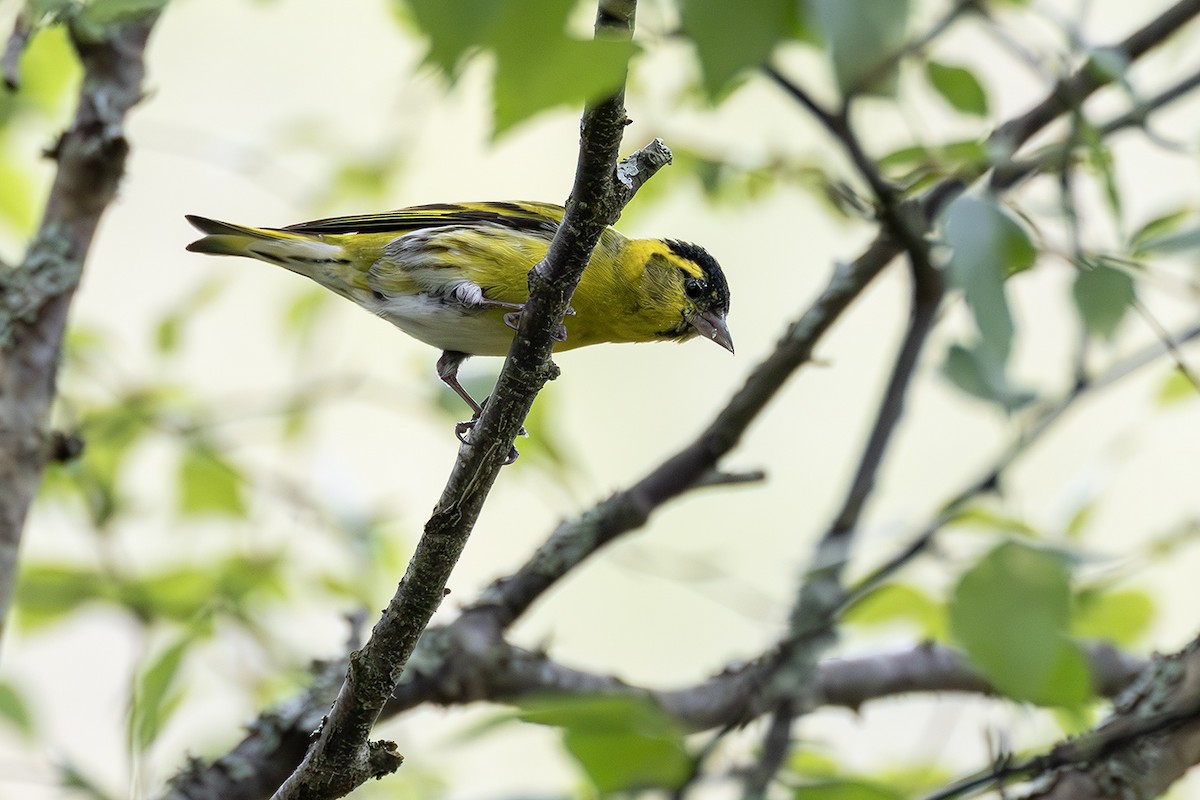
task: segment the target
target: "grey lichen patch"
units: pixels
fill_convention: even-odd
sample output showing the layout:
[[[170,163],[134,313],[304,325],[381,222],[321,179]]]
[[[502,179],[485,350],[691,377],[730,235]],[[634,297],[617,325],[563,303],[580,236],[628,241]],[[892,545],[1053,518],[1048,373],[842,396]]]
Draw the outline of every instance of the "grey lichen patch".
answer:
[[[46,225],[31,245],[25,260],[20,266],[0,273],[0,350],[12,347],[14,331],[18,325],[32,323],[48,300],[74,288],[80,277],[81,265],[72,242],[69,226],[63,222]]]

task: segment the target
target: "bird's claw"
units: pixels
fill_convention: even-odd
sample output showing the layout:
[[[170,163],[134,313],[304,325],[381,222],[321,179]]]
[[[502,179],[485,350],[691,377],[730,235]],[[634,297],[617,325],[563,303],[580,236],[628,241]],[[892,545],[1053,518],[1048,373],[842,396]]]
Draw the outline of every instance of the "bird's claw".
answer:
[[[520,321],[524,309],[506,313],[503,317],[504,323],[513,330],[519,329]],[[552,335],[552,339],[556,342],[564,342],[567,338],[566,326],[560,323],[556,328]],[[565,316],[574,316],[577,312],[569,305],[564,313]]]
[[[478,416],[470,420],[457,422],[455,426],[455,434],[459,441],[465,444],[470,444],[469,433],[474,430],[478,420]],[[510,445],[510,450],[503,463],[504,467],[515,462],[519,456],[519,452],[514,445]],[[523,426],[518,430],[518,435],[528,439],[528,433]],[[483,405],[486,405],[487,400],[485,399]]]

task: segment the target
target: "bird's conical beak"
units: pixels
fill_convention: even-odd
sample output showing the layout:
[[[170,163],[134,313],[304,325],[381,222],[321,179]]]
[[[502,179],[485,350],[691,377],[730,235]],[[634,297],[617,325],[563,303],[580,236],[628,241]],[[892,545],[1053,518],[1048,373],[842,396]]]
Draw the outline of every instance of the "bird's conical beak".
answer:
[[[704,311],[693,314],[688,320],[689,324],[704,338],[713,341],[730,352],[734,352],[733,342],[724,315],[711,311]]]

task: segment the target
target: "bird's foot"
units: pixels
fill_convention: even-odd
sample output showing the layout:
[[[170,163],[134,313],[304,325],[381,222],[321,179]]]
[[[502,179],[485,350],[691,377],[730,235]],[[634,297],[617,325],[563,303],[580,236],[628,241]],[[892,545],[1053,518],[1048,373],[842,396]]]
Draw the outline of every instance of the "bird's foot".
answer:
[[[457,422],[455,428],[455,434],[459,441],[465,444],[470,444],[470,433],[474,430],[479,418],[479,413],[475,417],[470,420]],[[514,445],[510,445],[510,450],[504,462],[505,466],[509,465],[516,461],[519,456],[519,452]],[[523,425],[518,432],[518,436],[527,438],[528,434]],[[482,413],[482,407],[486,405],[488,399],[485,399],[481,405],[481,409],[480,413]]]
[[[514,330],[519,328],[521,317],[524,311],[523,307],[522,309],[506,313],[503,318],[506,325]],[[552,337],[555,342],[561,342],[566,341],[567,336],[566,326],[560,323],[555,330]],[[569,305],[565,312],[565,316],[572,316],[577,313]]]

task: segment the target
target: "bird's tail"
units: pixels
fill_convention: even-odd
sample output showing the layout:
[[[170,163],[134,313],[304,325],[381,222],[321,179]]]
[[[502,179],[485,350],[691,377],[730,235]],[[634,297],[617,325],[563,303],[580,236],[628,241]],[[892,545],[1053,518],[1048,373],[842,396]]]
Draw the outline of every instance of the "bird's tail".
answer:
[[[185,215],[188,222],[207,235],[187,245],[187,250],[200,253],[249,257],[272,263],[307,274],[312,265],[345,262],[347,258],[341,245],[323,241],[317,236],[267,228],[256,228],[232,224],[195,215]]]

